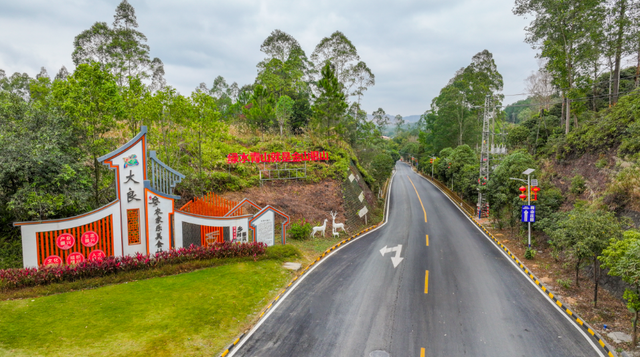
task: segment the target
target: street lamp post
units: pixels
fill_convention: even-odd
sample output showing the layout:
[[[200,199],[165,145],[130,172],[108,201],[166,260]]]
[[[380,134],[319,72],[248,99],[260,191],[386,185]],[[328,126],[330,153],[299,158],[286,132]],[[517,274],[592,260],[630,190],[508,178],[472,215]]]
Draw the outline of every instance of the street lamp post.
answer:
[[[530,181],[531,183],[530,175],[536,170],[529,168],[528,168],[521,174],[527,175],[527,179],[526,181],[522,179],[516,178],[511,178],[509,179],[521,181],[527,183],[527,202],[529,207],[531,204],[531,190]],[[531,246],[531,223],[529,220],[528,225],[528,247],[530,250]]]

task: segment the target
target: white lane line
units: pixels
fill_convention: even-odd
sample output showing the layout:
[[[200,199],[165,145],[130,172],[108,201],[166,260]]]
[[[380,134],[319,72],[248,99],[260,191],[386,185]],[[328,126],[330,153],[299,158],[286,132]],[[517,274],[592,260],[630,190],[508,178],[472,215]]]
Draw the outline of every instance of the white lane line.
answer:
[[[253,327],[229,353],[227,357],[232,357],[256,331],[280,305],[297,286],[314,270],[330,256],[357,240],[374,232],[385,226],[387,224],[389,216],[389,210],[391,202],[391,197],[392,185],[395,175],[395,171],[390,181],[386,207],[385,220],[381,225],[370,231],[355,238],[336,249],[319,261],[308,271],[301,276],[294,285],[292,285],[273,307],[269,310],[265,316],[259,320],[257,324]]]
[[[444,196],[452,202],[454,206],[462,212],[464,217],[466,217],[472,224],[486,239],[490,241],[491,245],[501,252],[516,269],[519,272],[525,277],[528,282],[532,284],[539,293],[542,294],[549,303],[578,330],[593,348],[601,357],[607,357],[597,346],[590,336],[586,334],[586,332],[580,328],[577,323],[573,320],[555,303],[531,280],[529,276],[525,274],[515,262],[514,260],[510,258],[506,252],[494,244],[492,239],[481,230],[479,226],[475,224],[463,210],[449,197],[443,193]],[[441,192],[437,187],[425,178],[420,175],[417,175],[437,189]]]

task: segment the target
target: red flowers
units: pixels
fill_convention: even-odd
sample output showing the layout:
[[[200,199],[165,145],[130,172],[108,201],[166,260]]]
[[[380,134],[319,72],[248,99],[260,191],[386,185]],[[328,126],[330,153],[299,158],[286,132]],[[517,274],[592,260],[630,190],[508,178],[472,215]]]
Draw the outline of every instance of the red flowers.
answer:
[[[92,260],[86,260],[74,265],[39,267],[41,268],[10,269],[0,270],[0,287],[9,288],[17,288],[30,286],[45,285],[57,282],[73,281],[85,278],[99,277],[120,272],[148,269],[168,264],[174,264],[192,260],[204,260],[216,258],[247,257],[256,257],[265,253],[267,246],[263,243],[225,243],[215,243],[207,247],[193,246],[146,255],[138,254],[134,256],[114,257]]]

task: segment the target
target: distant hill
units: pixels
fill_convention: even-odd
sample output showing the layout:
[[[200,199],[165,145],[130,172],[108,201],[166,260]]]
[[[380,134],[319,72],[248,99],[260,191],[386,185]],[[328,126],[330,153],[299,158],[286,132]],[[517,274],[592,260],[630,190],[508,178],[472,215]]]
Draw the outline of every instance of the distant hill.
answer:
[[[409,115],[402,118],[404,119],[406,123],[415,123],[419,120],[421,115]],[[391,124],[394,124],[395,116],[396,115],[393,115],[387,114],[387,118],[388,117]],[[373,116],[371,115],[367,115],[367,119],[368,121],[372,121],[373,120]]]

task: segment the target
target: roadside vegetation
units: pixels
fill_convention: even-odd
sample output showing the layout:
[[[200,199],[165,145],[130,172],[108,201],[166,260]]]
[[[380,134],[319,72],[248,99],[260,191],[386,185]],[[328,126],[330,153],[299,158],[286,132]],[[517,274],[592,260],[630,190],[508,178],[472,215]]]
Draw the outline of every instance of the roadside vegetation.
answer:
[[[635,347],[640,291],[637,274],[640,258],[635,250],[640,220],[640,72],[640,2],[627,0],[558,2],[541,0],[517,0],[513,9],[515,15],[529,17],[531,21],[525,41],[537,49],[540,69],[526,79],[526,98],[509,105],[503,106],[502,77],[491,53],[486,50],[475,55],[468,66],[457,71],[415,125],[398,128],[393,140],[398,144],[400,154],[426,175],[433,175],[473,206],[477,204],[479,191],[488,200],[490,209],[489,226],[522,258],[532,259],[531,264],[536,274],[554,277],[545,283],[555,288],[606,338],[604,324],[629,333],[634,340],[629,344],[614,344],[619,348]],[[519,198],[521,183],[510,178],[526,179],[522,172],[528,168],[536,169],[532,177],[538,179],[540,190],[536,202],[536,221],[533,225],[533,249],[527,251],[527,225],[521,222],[521,208],[526,202]],[[487,182],[479,177],[480,155],[485,107],[491,116],[489,144],[498,149],[507,148],[507,154],[491,154],[491,173]],[[602,285],[608,290],[605,302],[602,306]]]
[[[192,93],[180,93],[165,80],[162,59],[154,58],[137,21],[134,8],[125,0],[117,6],[113,24],[98,22],[74,38],[74,51],[71,55],[76,66],[73,70],[62,68],[53,76],[44,67],[34,78],[25,73],[9,74],[0,69],[0,269],[20,267],[22,263],[19,230],[12,227],[13,222],[51,219],[73,216],[95,209],[115,199],[113,172],[98,162],[97,158],[115,149],[137,134],[144,124],[148,129],[148,150],[155,150],[162,161],[187,176],[174,190],[183,198],[177,205],[211,191],[221,194],[259,186],[259,168],[249,163],[228,164],[228,154],[321,151],[329,153],[329,162],[307,162],[307,182],[316,183],[327,179],[346,180],[350,164],[355,166],[371,190],[377,193],[388,177],[399,155],[397,143],[381,138],[381,133],[388,121],[386,114],[371,122],[359,104],[367,89],[375,84],[375,76],[359,55],[356,47],[345,34],[337,31],[322,39],[309,57],[291,35],[276,29],[265,40],[259,49],[266,57],[256,65],[258,72],[254,82],[245,84],[230,83],[221,76],[204,80]],[[304,163],[290,163],[294,167],[303,167]]]

